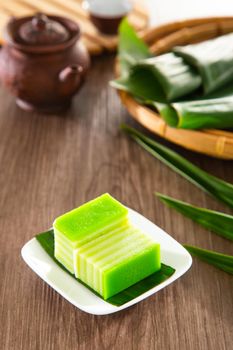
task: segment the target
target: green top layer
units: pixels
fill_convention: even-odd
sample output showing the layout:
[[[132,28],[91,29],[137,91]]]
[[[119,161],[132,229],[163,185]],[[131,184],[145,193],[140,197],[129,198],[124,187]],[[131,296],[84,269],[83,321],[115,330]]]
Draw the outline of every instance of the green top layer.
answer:
[[[95,233],[100,230],[104,229],[106,226],[114,224],[114,222],[122,219],[127,216],[128,210],[120,203],[107,193],[95,199],[90,201],[79,207],[61,216],[56,219],[53,225],[54,229],[57,230],[73,242],[81,241],[86,238],[87,235],[91,235]]]

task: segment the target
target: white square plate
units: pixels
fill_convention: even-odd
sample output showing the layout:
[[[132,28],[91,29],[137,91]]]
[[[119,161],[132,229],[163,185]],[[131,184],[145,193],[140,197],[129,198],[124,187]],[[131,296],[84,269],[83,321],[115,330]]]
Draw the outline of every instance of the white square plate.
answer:
[[[192,258],[185,248],[160,228],[140,214],[129,208],[129,218],[134,225],[150,235],[153,239],[161,245],[161,259],[164,264],[169,265],[176,270],[174,274],[162,283],[146,292],[136,298],[121,306],[115,306],[105,301],[93,293],[63,270],[54,262],[44,250],[36,239],[34,238],[25,244],[21,251],[23,259],[34,272],[39,276],[49,285],[71,303],[80,309],[88,313],[98,315],[104,315],[113,313],[124,309],[135,304],[157,292],[173,282],[185,273],[190,267],[192,263]]]

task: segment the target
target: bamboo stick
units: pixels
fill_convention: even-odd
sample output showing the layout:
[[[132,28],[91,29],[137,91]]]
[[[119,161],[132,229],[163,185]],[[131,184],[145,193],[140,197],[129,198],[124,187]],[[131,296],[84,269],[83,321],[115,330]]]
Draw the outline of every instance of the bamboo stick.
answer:
[[[219,33],[219,28],[217,22],[210,22],[210,23],[190,28],[186,27],[166,36],[166,37],[159,40],[152,44],[150,48],[152,53],[156,54],[160,54],[171,50],[174,46],[183,45],[194,43],[210,39],[216,37]]]
[[[221,34],[225,34],[229,33],[233,31],[233,21],[226,20],[222,20],[224,21],[221,21],[218,23],[220,32]]]
[[[204,130],[206,134],[207,133],[215,135],[222,136],[229,138],[232,138],[233,140],[233,132],[229,131],[221,130],[211,129],[207,129],[209,130]]]
[[[26,5],[17,1],[12,0],[10,1],[5,1],[1,3],[1,9],[6,12],[10,14],[8,15],[20,16],[24,16],[31,15],[34,11],[33,12],[33,7],[31,6]]]
[[[181,21],[173,22],[159,26],[157,26],[152,28],[148,28],[142,38],[144,40],[150,44],[153,40],[154,42],[157,40],[167,35],[184,28],[187,27],[191,28],[197,26],[210,23],[210,19],[209,17],[207,18],[202,18],[192,19]],[[223,27],[226,26],[230,26],[233,22],[233,21],[232,17],[211,17],[211,22],[215,22],[219,24],[219,26],[223,25]]]

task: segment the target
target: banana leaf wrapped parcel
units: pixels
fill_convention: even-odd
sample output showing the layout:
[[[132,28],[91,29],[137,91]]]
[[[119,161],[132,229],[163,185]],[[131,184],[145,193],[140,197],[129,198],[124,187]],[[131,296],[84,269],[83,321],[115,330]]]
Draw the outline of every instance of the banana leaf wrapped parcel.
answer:
[[[137,36],[125,20],[121,25],[120,30],[119,53],[121,72],[124,71],[119,78],[111,83],[112,86],[121,90],[125,90],[141,102],[155,108],[168,125],[179,128],[194,129],[214,128],[223,129],[229,129],[233,128],[233,33],[221,36],[217,38],[196,44],[180,47],[175,47],[172,52],[166,53],[155,57],[151,57],[149,50],[146,50],[145,45]],[[128,36],[128,32],[130,32],[130,39],[126,43]]]

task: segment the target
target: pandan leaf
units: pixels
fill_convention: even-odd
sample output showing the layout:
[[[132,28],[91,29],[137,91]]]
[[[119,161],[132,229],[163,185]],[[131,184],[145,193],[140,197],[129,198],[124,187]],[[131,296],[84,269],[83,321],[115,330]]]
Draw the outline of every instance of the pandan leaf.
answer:
[[[227,255],[219,253],[214,251],[203,249],[202,249],[198,247],[187,245],[185,243],[184,247],[188,250],[190,254],[208,263],[209,264],[214,266],[230,274],[233,274],[233,256],[231,255]]]
[[[213,39],[196,44],[193,44],[182,47],[177,47],[173,49],[174,52],[185,59],[187,63],[188,63],[194,66],[198,69],[199,73],[202,78],[202,82],[204,87],[205,93],[209,93],[218,89],[233,79],[233,32]]]
[[[206,128],[229,129],[233,128],[233,95],[224,97],[212,99],[204,99],[188,101],[176,102],[170,104],[170,105],[162,103],[161,104],[159,100],[155,101],[144,100],[143,103],[155,107],[159,112],[161,116],[166,122],[169,125],[173,127],[188,129],[201,129]],[[233,93],[233,86],[232,91]]]
[[[123,90],[129,93],[136,99],[140,98],[140,103],[154,107],[169,126],[187,129],[201,129],[208,128],[229,129],[233,128],[233,84],[226,89],[225,90],[227,95],[222,98],[222,91],[212,96],[210,95],[200,99],[200,96],[195,95],[191,101],[179,101],[168,104],[169,96],[166,95],[158,80],[154,78],[154,76],[151,72],[150,68],[137,65],[132,68],[129,76],[112,81],[110,85],[116,89]],[[174,86],[174,93],[179,94],[181,90],[177,89]]]
[[[233,209],[233,185],[222,180],[208,173],[196,166],[174,151],[163,145],[146,136],[142,133],[126,125],[122,125],[121,128],[135,140],[139,145],[156,158],[160,160],[167,165],[176,172],[184,177],[191,182],[226,204]]]
[[[141,60],[133,65],[129,70],[129,74],[125,77],[112,82],[111,81],[111,86],[115,87],[115,88],[127,91],[135,96],[143,99],[146,104],[146,100],[157,101],[164,101],[162,102],[172,101],[181,96],[189,94],[199,88],[201,84],[201,79],[197,73],[189,66],[185,63],[183,59],[174,55],[174,53],[169,53],[161,56]]]
[[[176,111],[171,105],[159,102],[151,101],[144,101],[145,104],[155,107],[158,112],[165,122],[170,126],[174,127],[178,127],[179,123],[179,117]]]
[[[139,60],[147,58],[151,56],[149,48],[144,41],[139,38],[134,29],[128,22],[125,18],[121,23],[119,27],[119,35],[118,54],[120,62],[121,72],[122,76],[127,75],[131,65],[135,64]]]
[[[136,66],[131,69],[130,75],[118,79],[110,82],[111,86],[117,89],[126,91],[133,95],[136,99],[140,97],[142,103],[148,100],[155,100],[166,104],[166,97],[158,81],[159,80],[154,79],[153,75],[151,73],[150,69],[146,68],[147,69],[141,69]]]
[[[160,80],[157,72],[148,65],[144,65],[140,63],[132,67],[130,73],[127,77],[120,78],[110,83],[114,88],[126,91],[132,95],[142,103],[146,105],[152,106],[158,110],[161,116],[169,126],[180,128],[189,129],[215,128],[226,129],[233,128],[233,83],[217,93],[209,95],[204,98],[199,95],[193,95],[192,100],[174,102],[169,104],[168,101],[181,95],[183,90],[188,93],[193,85],[188,86],[190,79],[183,73],[183,80],[180,73],[175,74],[170,71],[171,75],[169,78],[169,66],[166,79],[164,75],[162,84],[162,77]],[[191,80],[195,87],[195,79]],[[161,58],[162,56],[154,58],[157,59]],[[226,94],[224,97],[223,90]],[[182,85],[179,85],[179,80]],[[149,59],[149,61],[154,59]]]
[[[188,217],[202,226],[216,233],[221,236],[230,240],[233,240],[233,216],[203,208],[193,206],[189,204],[184,202],[156,192],[156,196],[163,202],[170,207],[175,209],[175,210]]]
[[[223,97],[223,98],[203,100],[183,102],[176,102],[171,105],[177,113],[178,119],[177,127],[189,129],[217,128],[220,129],[228,129],[233,127],[233,96]]]
[[[162,263],[160,270],[139,282],[119,293],[111,297],[105,301],[110,303],[116,306],[120,306],[130,301],[163,282],[175,273],[175,269]],[[57,265],[80,283],[84,285],[95,294],[99,296],[99,297],[103,299],[102,297],[87,285],[78,279],[65,268],[62,264],[58,262],[54,255],[54,237],[53,228],[51,230],[41,233],[36,236],[37,241],[39,242],[42,247],[50,257]]]
[[[233,80],[233,70],[232,66],[233,60],[232,47],[232,43],[233,34],[229,34],[197,44],[174,48],[173,52],[154,57],[150,57],[149,49],[146,45],[137,35],[134,29],[124,20],[120,25],[119,56],[121,71],[121,77],[110,84],[115,88],[126,91],[131,94],[134,98],[139,99],[141,103],[152,106],[158,110],[162,118],[172,127],[188,129],[201,129],[208,128],[229,129],[233,128],[233,84],[231,83],[230,87],[226,87],[226,83]],[[204,86],[205,94],[201,93],[201,86]],[[222,88],[216,91],[220,87]]]
[[[133,66],[131,70],[132,75],[135,69],[142,70],[142,73],[148,70],[150,73],[152,78],[158,82],[166,97],[166,101],[173,101],[180,97],[186,96],[192,92],[196,91],[201,85],[201,79],[197,72],[190,66],[186,64],[182,57],[178,57],[173,53],[168,53],[159,56],[142,60]],[[154,96],[153,100],[156,100],[156,96]]]

